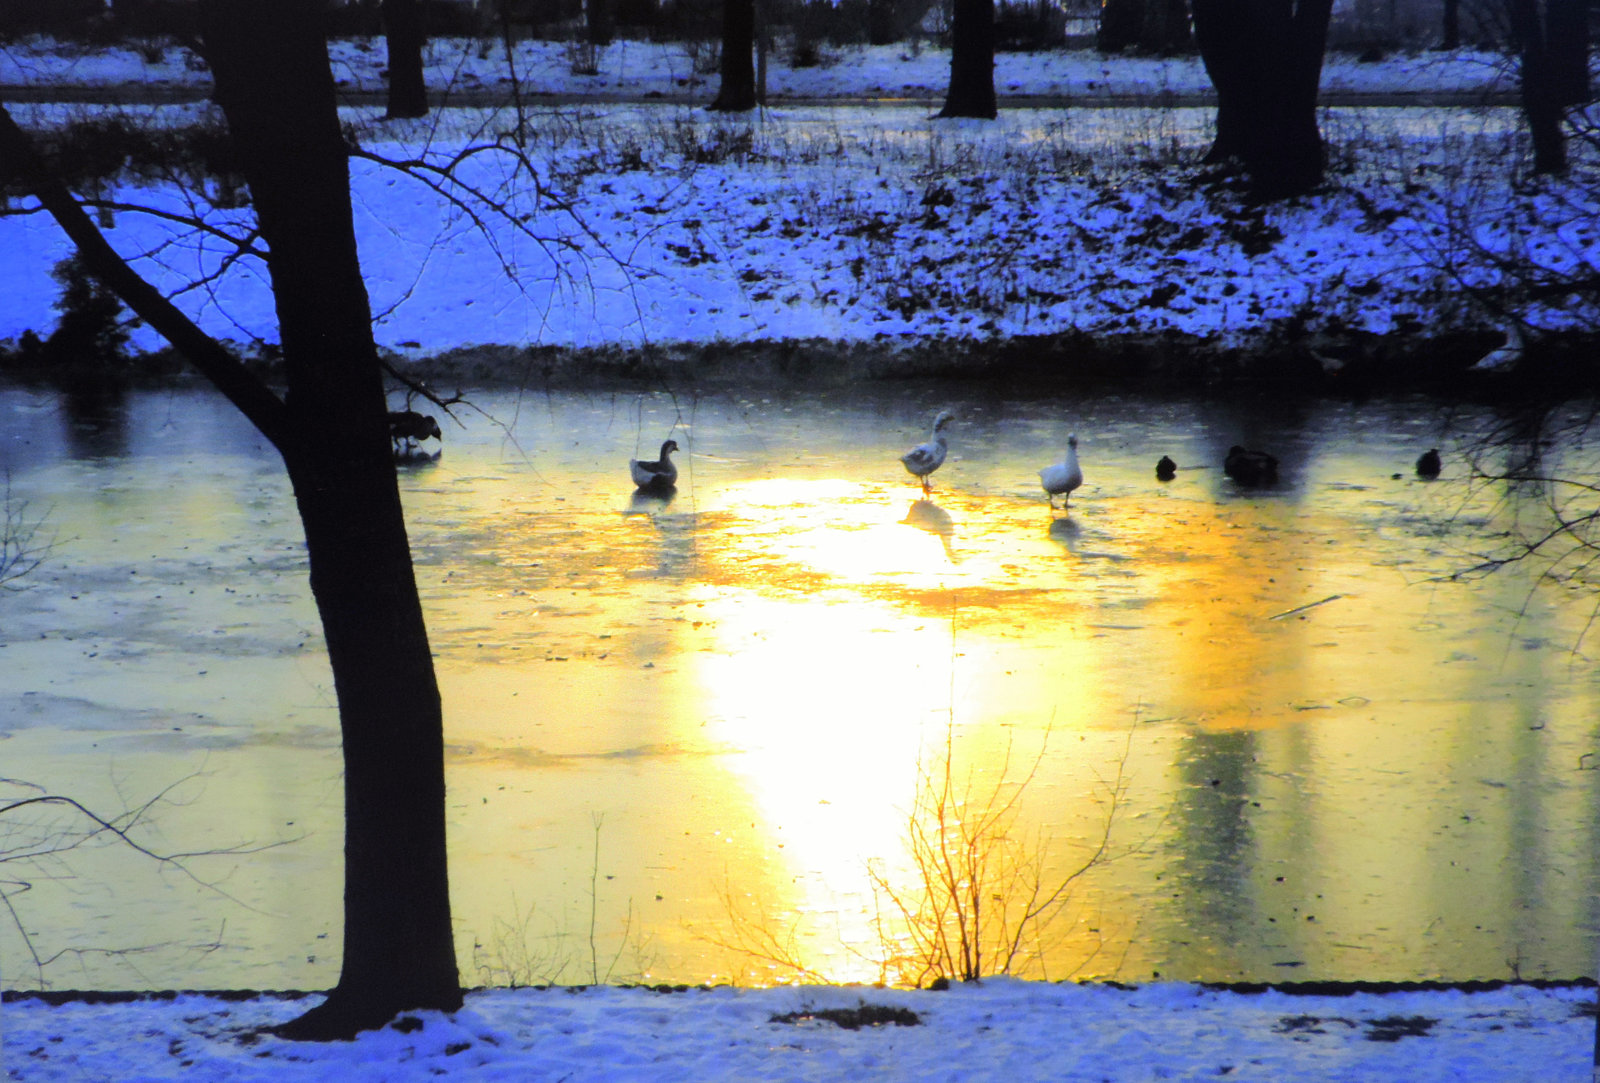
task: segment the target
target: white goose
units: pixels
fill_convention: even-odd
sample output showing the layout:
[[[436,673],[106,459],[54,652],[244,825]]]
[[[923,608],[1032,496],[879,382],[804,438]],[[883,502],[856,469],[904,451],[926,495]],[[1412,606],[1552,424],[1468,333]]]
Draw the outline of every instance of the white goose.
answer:
[[[947,442],[942,430],[955,417],[948,409],[937,414],[929,441],[915,447],[902,456],[901,460],[908,472],[920,480],[925,494],[931,491],[929,476],[941,466],[947,456]]]
[[[1506,343],[1491,350],[1470,367],[1469,371],[1488,372],[1505,372],[1515,368],[1522,359],[1527,343],[1520,326],[1516,323],[1509,323],[1505,330]]]
[[[1062,460],[1039,471],[1040,479],[1053,511],[1055,495],[1063,496],[1063,509],[1067,508],[1070,497],[1070,493],[1082,484],[1083,475],[1077,454],[1077,439],[1074,433],[1068,437],[1066,452]]]
[[[659,459],[655,461],[630,460],[629,466],[632,479],[640,490],[662,491],[674,488],[678,474],[677,468],[670,458],[671,453],[680,450],[674,440],[668,439],[661,446]]]

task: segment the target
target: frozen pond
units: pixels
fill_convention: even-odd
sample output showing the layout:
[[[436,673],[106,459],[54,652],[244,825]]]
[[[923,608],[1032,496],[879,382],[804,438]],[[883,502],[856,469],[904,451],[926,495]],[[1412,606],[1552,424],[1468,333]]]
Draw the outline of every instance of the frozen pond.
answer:
[[[402,484],[445,704],[453,883],[464,982],[783,980],[794,962],[834,981],[902,978],[897,903],[918,898],[908,825],[949,762],[960,816],[1006,807],[1007,860],[1058,885],[1086,862],[1115,807],[1106,859],[1075,878],[1067,904],[1018,961],[1028,976],[1223,979],[1575,977],[1593,960],[1596,828],[1596,680],[1580,644],[1593,599],[1534,586],[1527,568],[1472,582],[1438,580],[1475,562],[1515,505],[1502,490],[1469,486],[1459,450],[1491,418],[1417,401],[1297,405],[1120,397],[1011,401],[962,390],[903,387],[841,396],[480,393],[434,463],[403,468]],[[138,837],[160,853],[198,853],[177,870],[98,841],[39,862],[19,855],[66,812],[0,822],[0,880],[50,983],[60,987],[317,988],[332,984],[339,959],[340,766],[335,712],[288,486],[273,452],[219,398],[199,390],[150,391],[92,405],[14,389],[0,394],[0,463],[30,514],[46,514],[57,545],[21,590],[0,593],[0,773],[110,812],[147,803]],[[928,502],[896,461],[944,405],[959,415]],[[670,502],[634,497],[625,464],[671,436],[682,446],[680,487]],[[1034,476],[1074,431],[1088,478],[1065,515],[1048,510]],[[1270,449],[1284,462],[1279,486],[1241,491],[1219,468],[1232,443]],[[0,919],[0,964],[7,987],[37,985],[40,972],[12,921]],[[1429,445],[1447,452],[1438,482],[1415,479],[1410,464]],[[1162,453],[1183,467],[1166,485],[1152,471]]]

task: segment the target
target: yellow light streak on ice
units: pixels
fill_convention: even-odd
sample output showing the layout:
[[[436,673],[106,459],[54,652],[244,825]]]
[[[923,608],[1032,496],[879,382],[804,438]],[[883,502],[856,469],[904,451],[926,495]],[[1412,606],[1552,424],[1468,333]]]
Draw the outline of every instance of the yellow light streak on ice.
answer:
[[[745,788],[789,874],[789,898],[757,901],[764,910],[837,925],[817,941],[849,946],[803,962],[837,980],[874,980],[880,973],[870,960],[878,954],[869,861],[901,853],[907,816],[914,800],[919,743],[930,720],[942,725],[949,703],[952,654],[948,622],[891,602],[889,593],[939,591],[957,574],[947,549],[948,535],[910,529],[897,501],[868,492],[860,484],[829,480],[761,479],[728,488],[718,502],[733,513],[733,523],[713,545],[702,612],[717,636],[698,664],[711,740],[744,751],[730,759],[729,767]],[[771,918],[785,927],[792,918]]]
[[[915,767],[924,730],[942,724],[947,697],[948,631],[940,626],[889,612],[879,604],[830,599],[815,601],[766,599],[747,591],[730,591],[716,603],[723,650],[703,657],[699,666],[712,738],[743,749],[728,765],[748,793],[774,846],[781,849],[793,884],[789,900],[762,900],[797,914],[826,915],[838,924],[838,940],[869,953],[875,946],[868,861],[900,854],[915,790]],[[875,980],[877,971],[848,956],[807,962],[836,978]]]
[[[890,871],[897,892],[908,898],[907,822],[916,802],[918,767],[941,749],[953,711],[959,717],[978,699],[1004,700],[1016,695],[987,672],[997,653],[1015,649],[993,605],[966,629],[960,609],[963,589],[979,594],[1017,586],[1007,564],[992,556],[963,559],[957,515],[928,500],[872,492],[857,483],[782,478],[731,486],[718,497],[730,520],[707,550],[697,611],[716,634],[696,664],[711,742],[743,750],[729,761],[788,871],[792,891],[786,900],[757,900],[769,915],[780,912],[830,923],[811,943],[847,945],[804,963],[835,980],[877,980],[881,949],[876,907],[869,862]],[[1093,694],[1093,679],[1060,685],[1053,670],[1030,666],[1014,681],[1029,688],[1011,702],[1037,704],[1040,696]],[[987,725],[963,737],[977,742],[960,759],[998,766],[1010,738]],[[1091,651],[1082,639],[1069,648],[1075,669]],[[1060,553],[1046,540],[1040,551],[1055,561]],[[1049,725],[1048,710],[1027,724]]]

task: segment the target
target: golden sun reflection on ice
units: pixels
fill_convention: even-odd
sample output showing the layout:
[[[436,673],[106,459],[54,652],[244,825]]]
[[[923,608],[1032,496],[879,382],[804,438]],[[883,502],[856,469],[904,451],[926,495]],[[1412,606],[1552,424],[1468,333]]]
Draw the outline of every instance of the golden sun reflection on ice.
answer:
[[[994,605],[968,629],[959,607],[962,589],[1004,589],[1007,565],[975,548],[963,562],[956,518],[930,500],[910,502],[854,483],[790,479],[753,481],[724,491],[719,501],[735,520],[702,555],[705,586],[696,597],[698,611],[716,634],[694,663],[713,743],[740,750],[727,761],[788,875],[788,898],[748,900],[761,917],[821,954],[797,960],[831,980],[880,981],[885,929],[893,937],[892,903],[875,895],[871,868],[891,878],[894,891],[907,898],[918,890],[907,851],[908,821],[916,805],[919,767],[939,758],[952,720],[978,700],[1033,704],[1064,693],[1075,702],[1094,681],[1061,686],[1046,670],[1019,666],[1012,689],[997,687],[991,670],[995,654],[1011,650]],[[1009,748],[1004,709],[957,739],[968,745],[961,758],[994,771],[1005,765]]]
[[[698,668],[705,691],[708,728],[713,739],[743,750],[728,761],[788,869],[792,892],[787,900],[755,900],[762,910],[837,921],[837,941],[870,956],[877,946],[868,861],[900,853],[914,796],[919,751],[925,730],[942,730],[949,686],[939,670],[948,666],[948,629],[887,611],[882,605],[838,600],[776,600],[745,592],[729,592],[718,602],[722,649],[702,658]],[[874,980],[880,976],[866,960],[844,955],[805,963],[836,980]]]

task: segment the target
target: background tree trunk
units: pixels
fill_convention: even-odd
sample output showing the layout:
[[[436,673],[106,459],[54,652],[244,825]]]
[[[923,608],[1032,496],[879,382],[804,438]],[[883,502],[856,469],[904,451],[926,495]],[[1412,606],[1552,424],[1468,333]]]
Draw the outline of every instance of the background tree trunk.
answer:
[[[1539,174],[1557,174],[1566,172],[1568,162],[1562,122],[1567,87],[1563,87],[1558,54],[1560,47],[1554,39],[1551,16],[1561,0],[1549,0],[1548,6],[1541,5],[1540,0],[1510,0],[1511,25],[1521,57],[1521,95],[1524,114],[1528,124],[1534,155],[1534,173]]]
[[[994,119],[997,115],[997,102],[994,88],[995,22],[994,0],[954,0],[951,33],[951,76],[945,104],[938,116]]]
[[[868,43],[872,45],[886,45],[895,44],[899,37],[895,0],[867,0]]]
[[[1102,5],[1097,35],[1097,49],[1113,54],[1131,48],[1154,54],[1167,55],[1187,50],[1192,41],[1186,0],[1106,0]]]
[[[1152,0],[1154,5],[1151,31],[1148,36],[1148,47],[1163,55],[1186,52],[1190,50],[1193,44],[1187,0]]]
[[[422,53],[425,42],[425,33],[421,10],[417,0],[382,0],[381,11],[386,40],[388,80],[387,116],[391,118],[413,118],[427,115],[429,109],[423,71]]]
[[[1229,0],[1193,0],[1195,37],[1203,64],[1217,94],[1216,134],[1204,162],[1217,163],[1232,159],[1244,160],[1249,142],[1248,134],[1255,106],[1252,101],[1255,81],[1250,72],[1254,57],[1253,22],[1245,4]]]
[[[1586,104],[1592,100],[1589,72],[1590,27],[1589,12],[1591,5],[1585,0],[1547,0],[1547,34],[1554,94],[1563,108]]]
[[[601,47],[611,45],[615,36],[615,20],[613,0],[585,0],[584,8],[585,13],[587,40],[589,44]]]
[[[1206,161],[1239,160],[1249,175],[1253,194],[1261,198],[1277,199],[1309,191],[1321,182],[1327,158],[1316,117],[1318,87],[1333,0],[1192,0],[1195,39],[1218,96],[1217,135]]]
[[[1441,48],[1445,50],[1454,50],[1459,48],[1461,43],[1460,28],[1460,0],[1443,0]]]
[[[282,451],[306,532],[312,591],[322,618],[339,706],[344,755],[346,820],[343,967],[327,1002],[282,1029],[292,1037],[330,1038],[381,1025],[400,1011],[418,1008],[457,1009],[462,1002],[451,930],[445,840],[442,714],[392,461],[381,375],[355,243],[347,160],[316,0],[202,0],[202,20],[217,90],[267,246],[287,377]]]
[[[1103,0],[1097,29],[1096,46],[1103,53],[1116,53],[1140,45],[1144,36],[1145,0]]]
[[[755,0],[724,0],[720,90],[710,108],[717,111],[740,112],[751,110],[757,105],[753,56],[755,39]]]

